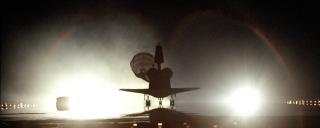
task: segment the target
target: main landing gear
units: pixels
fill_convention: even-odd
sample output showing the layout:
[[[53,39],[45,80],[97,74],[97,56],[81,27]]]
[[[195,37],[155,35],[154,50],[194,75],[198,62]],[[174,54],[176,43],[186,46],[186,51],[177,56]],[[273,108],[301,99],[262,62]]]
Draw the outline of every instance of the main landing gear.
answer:
[[[146,95],[148,96],[144,95],[145,105],[145,109],[148,110],[149,110],[150,106],[151,106],[151,102],[148,95]]]
[[[175,106],[175,102],[174,102],[176,95],[174,94],[175,95],[171,95],[170,98],[170,106]]]
[[[173,109],[175,108],[175,99],[176,95],[174,94],[175,95],[171,95],[170,98],[170,108]]]

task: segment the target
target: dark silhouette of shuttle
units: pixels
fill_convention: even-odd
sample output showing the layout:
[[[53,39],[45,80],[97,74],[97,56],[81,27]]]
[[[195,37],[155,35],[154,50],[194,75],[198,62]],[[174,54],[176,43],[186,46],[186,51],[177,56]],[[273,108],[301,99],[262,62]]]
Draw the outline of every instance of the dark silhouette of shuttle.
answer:
[[[165,127],[180,127],[184,125],[185,124],[186,126],[186,122],[190,120],[194,120],[194,119],[196,116],[190,114],[185,113],[170,109],[162,108],[157,108],[148,111],[126,115],[126,117],[131,117],[148,116],[149,118],[150,123],[149,125],[139,124],[139,126],[144,127],[159,127],[159,123]]]
[[[162,99],[169,96],[171,97],[170,102],[170,106],[174,106],[174,99],[176,94],[188,91],[199,89],[200,88],[172,88],[171,85],[170,80],[173,74],[172,70],[168,68],[164,68],[162,69],[161,65],[164,61],[164,57],[163,55],[162,48],[159,43],[156,47],[155,55],[153,58],[153,55],[149,53],[142,52],[135,55],[130,63],[132,70],[137,77],[149,82],[149,88],[147,89],[121,89],[119,90],[125,91],[144,94],[146,102],[146,106],[149,107],[150,105],[149,95],[155,97],[159,99],[159,105],[162,105]]]

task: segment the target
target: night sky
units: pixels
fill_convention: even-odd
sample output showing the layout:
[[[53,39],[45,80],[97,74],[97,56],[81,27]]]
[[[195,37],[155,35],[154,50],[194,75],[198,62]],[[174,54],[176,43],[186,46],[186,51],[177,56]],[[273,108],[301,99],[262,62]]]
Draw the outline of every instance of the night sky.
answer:
[[[22,2],[14,1],[6,2],[1,4],[1,101],[21,101],[42,102],[36,98],[46,95],[54,95],[59,93],[53,91],[56,86],[54,83],[58,78],[76,74],[80,72],[88,72],[105,78],[117,88],[141,88],[146,87],[146,83],[134,77],[129,64],[134,54],[144,51],[153,53],[155,45],[160,42],[163,46],[166,61],[165,65],[170,67],[174,73],[172,80],[172,87],[203,87],[199,92],[182,94],[179,99],[183,100],[189,99],[194,100],[205,99],[209,96],[218,97],[241,81],[248,80],[265,91],[265,95],[273,100],[279,101],[297,98],[312,99],[320,97],[320,49],[318,35],[319,31],[318,8],[315,3],[307,3],[294,2],[282,3],[267,1],[253,3],[227,0],[222,2],[208,1],[155,2],[135,0],[136,1],[89,1],[85,2],[75,1],[62,1],[38,2],[26,1]],[[128,83],[145,83],[140,86],[132,85]],[[265,42],[273,44],[273,50]],[[258,29],[261,35],[253,31]],[[263,38],[268,38],[266,42]]]

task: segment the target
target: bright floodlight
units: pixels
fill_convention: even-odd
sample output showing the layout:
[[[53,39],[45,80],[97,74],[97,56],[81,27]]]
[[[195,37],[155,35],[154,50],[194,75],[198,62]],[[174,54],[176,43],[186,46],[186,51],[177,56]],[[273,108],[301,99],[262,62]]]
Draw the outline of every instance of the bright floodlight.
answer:
[[[56,80],[54,92],[54,96],[47,105],[52,109],[56,112],[56,98],[62,96],[67,96],[69,100],[68,100],[67,104],[62,103],[61,105],[67,105],[70,111],[62,112],[58,112],[58,116],[65,118],[66,117],[74,119],[86,119],[113,118],[120,117],[122,113],[138,112],[144,110],[140,106],[136,101],[142,98],[137,96],[128,94],[122,94],[116,86],[119,85],[112,80],[107,77],[96,74],[83,72],[79,72],[79,73],[63,75]],[[125,81],[130,86],[137,86],[141,84],[139,83]]]
[[[226,100],[227,105],[231,107],[237,115],[246,116],[253,115],[258,110],[261,105],[261,96],[259,92],[254,88],[250,86],[246,86],[237,89],[231,93],[231,94]]]
[[[73,118],[82,118],[87,119],[105,117],[116,117],[120,115],[119,111],[120,107],[116,105],[118,105],[118,100],[120,100],[116,89],[108,87],[103,79],[97,76],[89,74],[77,74],[77,75],[66,77],[60,81],[61,89],[58,89],[61,91],[61,95],[70,97],[70,99],[67,106],[70,107],[70,111],[62,116],[67,116]]]

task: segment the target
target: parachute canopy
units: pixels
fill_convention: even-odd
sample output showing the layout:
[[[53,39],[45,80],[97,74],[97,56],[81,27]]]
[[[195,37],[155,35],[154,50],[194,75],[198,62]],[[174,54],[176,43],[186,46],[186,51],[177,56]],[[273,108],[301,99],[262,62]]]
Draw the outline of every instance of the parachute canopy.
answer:
[[[154,58],[152,54],[144,52],[142,52],[137,54],[136,54],[131,61],[130,64],[132,70],[136,76],[149,82],[149,79],[147,75],[148,70],[152,68],[156,68],[156,63],[154,62]]]

